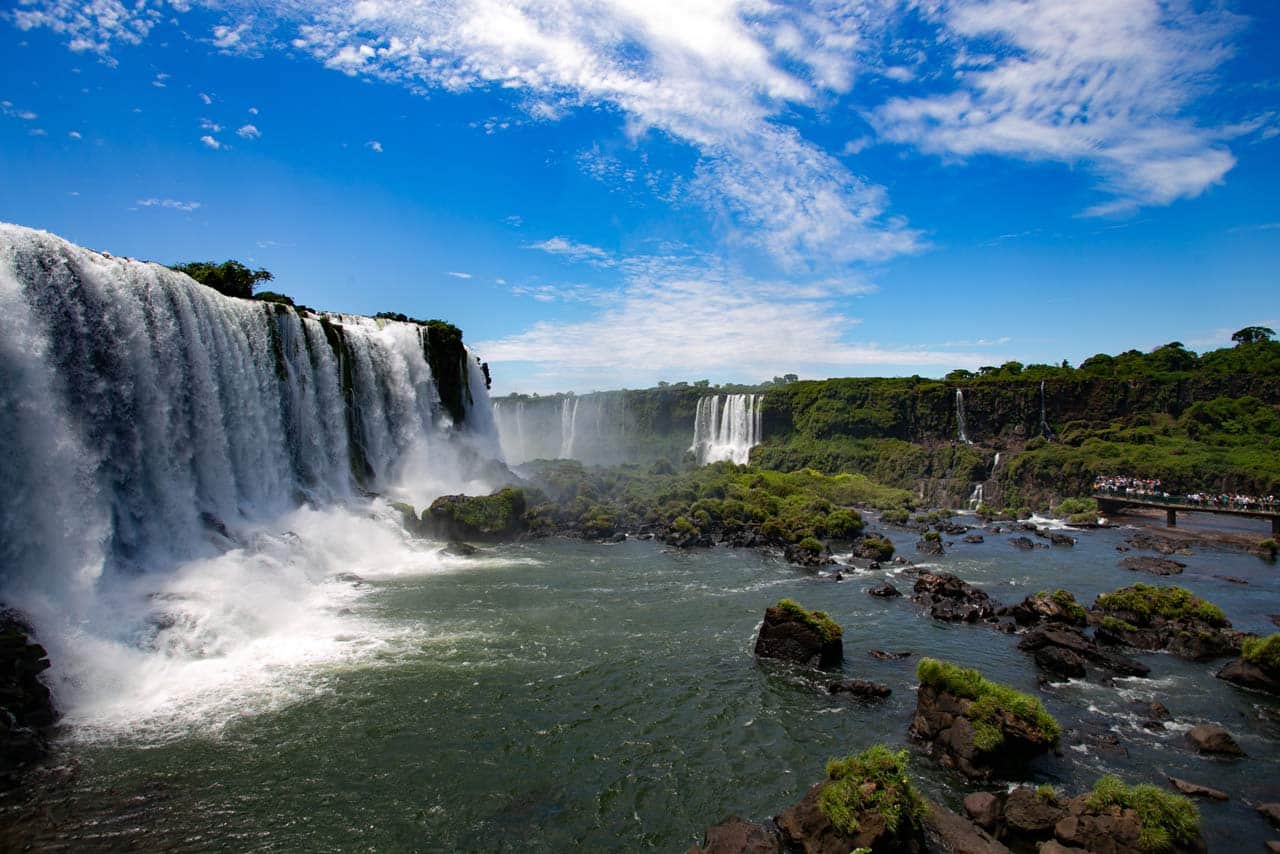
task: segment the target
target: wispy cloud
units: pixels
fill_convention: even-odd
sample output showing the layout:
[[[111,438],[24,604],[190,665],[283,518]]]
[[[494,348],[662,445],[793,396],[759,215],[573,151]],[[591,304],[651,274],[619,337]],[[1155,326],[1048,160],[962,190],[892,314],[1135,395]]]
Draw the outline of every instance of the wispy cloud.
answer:
[[[5,100],[0,102],[0,115],[25,121],[33,121],[39,118],[37,113],[28,110],[16,108],[11,101]]]
[[[572,261],[589,263],[598,266],[612,266],[615,262],[608,252],[598,247],[583,243],[573,241],[565,237],[557,236],[545,240],[526,245],[525,248],[565,257]]]
[[[245,124],[236,131],[238,136],[245,139],[256,139],[261,137],[261,134],[258,128],[252,124]]]
[[[382,153],[384,149],[382,143],[376,140],[371,140],[365,143],[366,147],[377,153]]]
[[[82,134],[77,131],[71,131],[67,133],[69,138],[75,140],[82,140]]]
[[[211,135],[205,135],[200,138],[200,142],[206,146],[214,150],[218,150],[224,147],[222,143]]]
[[[212,105],[212,98],[207,94],[203,92],[199,92],[198,96],[202,102],[206,105]]]
[[[141,207],[156,207],[164,209],[178,210],[184,212],[191,212],[201,207],[201,203],[197,201],[184,201],[166,198],[151,198],[137,200],[136,204]]]
[[[881,136],[930,152],[960,158],[986,153],[1083,165],[1093,170],[1107,199],[1088,209],[1087,214],[1110,214],[1196,196],[1220,181],[1236,162],[1219,131],[1197,124],[1189,112],[1219,66],[1231,56],[1230,39],[1241,22],[1215,4],[1197,13],[1190,3],[1155,0],[944,0],[923,6],[942,31],[935,46],[936,61],[952,66],[956,87],[942,93],[893,99],[868,115]]]
[[[220,132],[223,128],[223,126],[207,118],[202,117],[200,120],[200,128],[214,133]]]
[[[446,275],[459,279],[468,280],[474,277],[472,274],[467,272],[453,271],[448,271]]]

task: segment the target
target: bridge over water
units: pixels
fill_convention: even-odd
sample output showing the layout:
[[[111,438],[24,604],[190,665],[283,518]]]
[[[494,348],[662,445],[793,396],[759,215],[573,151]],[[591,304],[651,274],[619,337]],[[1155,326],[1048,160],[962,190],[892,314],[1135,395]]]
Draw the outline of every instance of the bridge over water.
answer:
[[[1097,502],[1100,512],[1112,513],[1131,507],[1162,509],[1166,511],[1167,526],[1176,528],[1178,512],[1208,513],[1271,520],[1272,538],[1280,538],[1280,508],[1257,508],[1225,507],[1208,504],[1193,504],[1180,499],[1141,494],[1134,495],[1105,492],[1097,492],[1092,496]]]

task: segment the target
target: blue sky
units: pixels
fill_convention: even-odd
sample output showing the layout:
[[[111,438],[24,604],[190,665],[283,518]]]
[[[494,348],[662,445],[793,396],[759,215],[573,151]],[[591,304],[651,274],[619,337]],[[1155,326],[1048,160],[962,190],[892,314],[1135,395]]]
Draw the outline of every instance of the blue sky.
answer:
[[[1280,9],[1267,0],[823,0],[797,5],[745,0],[567,2],[498,0],[249,3],[21,0],[0,13],[0,219],[45,229],[92,248],[159,261],[238,258],[276,273],[272,287],[316,308],[366,313],[387,310],[452,320],[494,368],[496,392],[586,390],[686,379],[753,382],[790,371],[807,377],[941,373],[1011,360],[1051,362],[1180,340],[1197,350],[1226,344],[1233,329],[1260,322],[1280,329]]]

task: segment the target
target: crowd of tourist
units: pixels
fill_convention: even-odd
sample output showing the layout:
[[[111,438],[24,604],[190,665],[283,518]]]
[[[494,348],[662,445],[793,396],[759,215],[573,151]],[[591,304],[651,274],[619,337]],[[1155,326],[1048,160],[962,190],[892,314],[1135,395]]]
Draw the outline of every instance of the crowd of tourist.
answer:
[[[1280,499],[1273,495],[1259,497],[1235,493],[1220,493],[1198,492],[1182,495],[1169,493],[1163,489],[1161,480],[1118,476],[1098,476],[1094,482],[1094,493],[1130,496],[1179,503],[1208,508],[1271,511],[1280,511]]]

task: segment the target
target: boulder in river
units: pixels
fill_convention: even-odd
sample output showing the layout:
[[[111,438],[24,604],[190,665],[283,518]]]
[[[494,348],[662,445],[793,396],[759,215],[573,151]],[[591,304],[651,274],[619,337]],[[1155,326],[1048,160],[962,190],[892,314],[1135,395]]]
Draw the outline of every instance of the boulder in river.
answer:
[[[1163,650],[1189,660],[1202,660],[1239,654],[1246,634],[1233,629],[1220,608],[1179,587],[1158,587],[1140,583],[1097,597],[1090,618],[1096,625],[1095,638],[1102,644],[1122,644],[1149,651]]]
[[[1246,755],[1233,738],[1223,727],[1213,724],[1195,726],[1188,732],[1187,736],[1193,747],[1200,753],[1231,758],[1238,758]]]
[[[822,611],[810,612],[791,599],[784,599],[766,610],[755,647],[756,657],[779,659],[806,666],[829,668],[838,666],[843,659],[842,628]]]
[[[1217,673],[1217,677],[1242,687],[1280,695],[1280,632],[1265,638],[1248,638],[1243,642],[1241,657],[1229,663]]]
[[[526,509],[525,491],[517,487],[506,487],[486,496],[448,495],[437,498],[423,515],[422,524],[426,534],[448,540],[505,540],[514,538],[527,528],[524,516]]]
[[[24,771],[47,755],[49,730],[59,717],[52,703],[50,691],[38,677],[50,667],[45,648],[31,640],[31,629],[18,614],[0,606],[0,789],[9,788],[18,784]]]
[[[1132,571],[1138,571],[1160,576],[1168,576],[1180,574],[1185,568],[1186,564],[1171,559],[1147,556],[1132,556],[1122,559],[1119,563],[1119,567]]]
[[[868,595],[880,598],[893,598],[902,596],[902,593],[891,583],[887,581],[880,584],[867,590]]]
[[[1027,597],[1020,603],[1008,609],[1007,613],[1021,626],[1032,625],[1044,622],[1080,626],[1087,625],[1088,615],[1085,609],[1079,605],[1072,594],[1065,590],[1060,589],[1053,592],[1041,592]]]
[[[937,573],[925,571],[920,574],[914,585],[914,601],[929,608],[931,616],[935,619],[946,622],[992,622],[996,620],[999,604],[983,591],[968,584],[953,574],[943,572]]]

